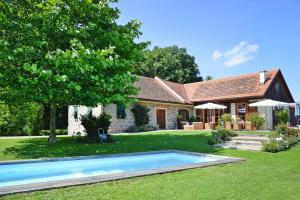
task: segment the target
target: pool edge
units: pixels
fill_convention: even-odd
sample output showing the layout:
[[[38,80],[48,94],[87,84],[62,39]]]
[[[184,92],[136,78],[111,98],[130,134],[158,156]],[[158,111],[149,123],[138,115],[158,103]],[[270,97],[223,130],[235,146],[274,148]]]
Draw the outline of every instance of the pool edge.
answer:
[[[177,150],[162,150],[160,151],[155,151],[141,152],[129,153],[109,154],[101,155],[85,156],[67,157],[48,159],[34,159],[26,160],[8,161],[4,161],[0,162],[0,165],[17,164],[32,162],[47,162],[51,161],[74,160],[78,160],[94,158],[118,157],[125,156],[132,156],[153,154],[160,153],[178,153],[190,155],[207,155],[212,157],[217,156],[225,159],[214,161],[210,161],[201,163],[191,164],[183,166],[179,166],[148,170],[115,174],[94,176],[89,177],[69,179],[56,181],[45,182],[29,184],[20,185],[14,186],[0,187],[0,196],[18,193],[38,191],[51,189],[55,189],[67,187],[71,186],[93,184],[102,182],[106,182],[113,181],[135,177],[149,176],[150,175],[161,174],[174,172],[197,168],[201,168],[232,163],[243,161],[246,159],[211,154],[194,152],[183,151]]]

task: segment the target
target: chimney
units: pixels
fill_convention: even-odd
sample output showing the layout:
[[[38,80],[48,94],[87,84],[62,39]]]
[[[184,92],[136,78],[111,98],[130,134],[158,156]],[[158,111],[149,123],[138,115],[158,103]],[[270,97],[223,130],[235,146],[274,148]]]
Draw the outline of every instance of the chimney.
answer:
[[[259,84],[261,85],[265,84],[265,83],[267,79],[266,71],[267,73],[267,71],[263,69],[263,70],[259,72],[259,75],[260,79]]]

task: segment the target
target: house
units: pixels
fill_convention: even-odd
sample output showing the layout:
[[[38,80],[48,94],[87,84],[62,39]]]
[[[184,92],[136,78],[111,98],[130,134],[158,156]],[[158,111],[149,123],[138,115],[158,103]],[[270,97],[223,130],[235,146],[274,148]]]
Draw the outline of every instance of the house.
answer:
[[[149,115],[150,119],[150,125],[159,127],[161,129],[177,129],[177,114],[183,115],[183,120],[187,120],[193,115],[197,120],[204,123],[209,122],[219,122],[221,116],[224,112],[231,113],[233,120],[241,120],[245,121],[246,115],[252,112],[258,112],[265,117],[265,122],[262,129],[273,129],[274,119],[273,108],[261,108],[249,107],[249,104],[264,99],[271,99],[291,103],[295,102],[293,97],[279,68],[271,70],[214,80],[185,84],[181,84],[163,80],[157,77],[153,78],[142,77],[134,84],[140,89],[139,93],[136,97],[139,103],[146,106],[150,109]],[[69,106],[68,127],[69,134],[84,130],[80,123],[79,116],[89,111],[96,115],[105,112],[112,116],[112,123],[109,131],[113,133],[126,131],[130,127],[134,125],[134,117],[131,111],[133,104],[126,107],[112,104],[105,106],[100,105],[95,108],[88,108],[84,106],[77,107]],[[206,103],[209,102],[227,105],[227,110],[212,110],[210,114],[205,110],[194,109],[194,106]]]

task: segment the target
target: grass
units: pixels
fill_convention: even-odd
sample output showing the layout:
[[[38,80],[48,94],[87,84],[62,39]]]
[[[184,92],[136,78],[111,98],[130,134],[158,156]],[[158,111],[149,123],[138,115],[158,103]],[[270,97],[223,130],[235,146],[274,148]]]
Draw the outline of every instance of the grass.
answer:
[[[173,132],[161,132],[140,134],[124,135],[115,136],[118,142],[113,144],[104,145],[90,144],[76,144],[69,138],[64,137],[60,138],[58,143],[53,145],[48,145],[45,138],[33,139],[0,139],[0,156],[1,160],[37,158],[44,157],[54,157],[116,153],[173,149],[190,151],[211,153],[236,157],[245,158],[244,162],[212,167],[195,169],[172,173],[142,177],[96,184],[63,188],[51,190],[17,194],[3,197],[5,199],[92,199],[299,199],[300,193],[300,175],[299,171],[300,161],[300,144],[287,151],[274,154],[263,152],[252,152],[229,150],[219,150],[206,145],[210,133],[204,132],[191,132],[175,131]]]

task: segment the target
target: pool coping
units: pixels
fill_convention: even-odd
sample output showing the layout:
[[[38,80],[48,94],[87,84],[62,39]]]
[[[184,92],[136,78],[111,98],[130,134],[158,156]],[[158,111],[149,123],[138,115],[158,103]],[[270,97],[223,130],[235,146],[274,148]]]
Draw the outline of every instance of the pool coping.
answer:
[[[19,164],[41,162],[50,162],[72,160],[78,160],[98,158],[105,158],[129,156],[145,155],[163,153],[178,153],[190,155],[205,156],[225,158],[221,160],[204,162],[202,163],[190,164],[182,166],[166,167],[164,168],[147,170],[131,172],[127,172],[115,174],[102,175],[86,177],[69,179],[36,183],[27,184],[11,186],[0,187],[0,196],[17,193],[28,192],[59,188],[67,187],[71,186],[91,184],[131,178],[132,177],[138,177],[166,173],[180,171],[197,168],[201,168],[205,167],[245,161],[245,159],[231,157],[211,154],[194,152],[183,151],[177,150],[163,150],[159,151],[152,151],[144,152],[128,153],[110,154],[102,155],[84,156],[68,157],[45,159],[31,159],[27,160],[5,161],[1,161],[0,165]]]

